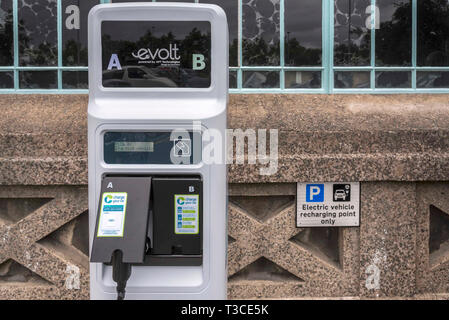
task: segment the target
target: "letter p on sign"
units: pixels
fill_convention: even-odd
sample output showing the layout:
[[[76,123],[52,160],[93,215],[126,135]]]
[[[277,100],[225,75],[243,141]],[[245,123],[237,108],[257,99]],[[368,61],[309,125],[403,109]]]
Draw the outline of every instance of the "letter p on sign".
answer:
[[[192,57],[192,69],[195,70],[203,70],[206,66],[205,62],[204,61],[204,55],[200,54],[193,54]]]
[[[306,187],[306,202],[324,202],[324,184],[307,184]]]

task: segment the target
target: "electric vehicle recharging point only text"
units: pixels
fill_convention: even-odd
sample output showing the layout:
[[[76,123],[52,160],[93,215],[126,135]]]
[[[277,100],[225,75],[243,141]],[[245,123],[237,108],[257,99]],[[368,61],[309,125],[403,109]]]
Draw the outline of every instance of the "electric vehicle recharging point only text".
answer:
[[[89,15],[89,92],[88,125],[90,273],[91,299],[124,299],[147,299],[226,299],[227,198],[225,137],[228,82],[228,31],[225,13],[218,6],[201,4],[157,3],[119,3],[94,6]],[[212,159],[206,151],[214,149]],[[207,147],[214,142],[214,148]]]

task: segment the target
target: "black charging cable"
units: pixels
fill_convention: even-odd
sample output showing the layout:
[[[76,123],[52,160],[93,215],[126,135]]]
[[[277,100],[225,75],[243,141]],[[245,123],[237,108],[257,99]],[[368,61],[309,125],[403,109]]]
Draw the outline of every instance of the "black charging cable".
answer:
[[[112,278],[117,284],[116,291],[117,289],[117,300],[124,300],[126,292],[126,286],[127,282],[131,275],[132,265],[128,263],[123,263],[123,254],[121,250],[115,250],[112,255]]]

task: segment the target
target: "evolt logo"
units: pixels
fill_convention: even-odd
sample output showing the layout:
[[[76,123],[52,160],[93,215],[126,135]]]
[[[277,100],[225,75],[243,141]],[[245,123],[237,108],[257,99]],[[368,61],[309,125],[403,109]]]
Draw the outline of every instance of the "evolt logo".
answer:
[[[179,61],[181,58],[178,52],[179,50],[176,44],[170,43],[168,48],[157,48],[153,50],[149,48],[142,48],[137,51],[132,53],[133,57],[142,61],[149,61],[147,60],[157,61],[155,60],[164,61],[168,60],[175,61]]]

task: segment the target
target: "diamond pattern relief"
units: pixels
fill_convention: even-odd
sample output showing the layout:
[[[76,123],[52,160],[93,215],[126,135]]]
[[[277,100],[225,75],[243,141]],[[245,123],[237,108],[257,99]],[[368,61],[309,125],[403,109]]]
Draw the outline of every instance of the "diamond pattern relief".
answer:
[[[284,208],[290,205],[294,202],[294,196],[271,196],[263,197],[259,196],[257,197],[251,196],[247,197],[241,196],[235,196],[231,198],[232,203],[245,210],[247,210],[247,213],[262,222],[266,221]]]
[[[419,293],[445,293],[449,291],[449,184],[445,183],[422,183],[417,185],[417,207],[418,211],[417,238],[417,288]]]
[[[287,282],[303,282],[303,280],[267,259],[262,257],[257,260],[236,273],[229,278],[230,282],[236,281],[255,280],[264,281]]]
[[[229,212],[229,235],[236,240],[228,245],[229,298],[274,298],[312,296],[337,296],[356,295],[355,291],[357,280],[355,269],[357,261],[343,257],[354,255],[356,247],[351,242],[357,241],[357,231],[349,228],[341,231],[341,237],[333,231],[321,233],[311,232],[301,228],[296,228],[295,221],[296,215],[295,196],[282,196],[276,195],[235,197],[230,197]]]
[[[51,286],[52,284],[41,277],[35,273],[23,266],[12,259],[7,260],[7,261],[0,265],[0,284],[14,283],[17,284],[37,284],[45,286]]]
[[[436,265],[440,262],[445,260],[449,260],[449,214],[432,205],[429,207],[430,215],[430,224],[429,241],[429,245],[430,261],[431,265]]]
[[[303,247],[328,263],[333,265],[338,268],[341,268],[340,263],[339,241],[340,239],[340,228],[304,228],[303,230],[289,240]]]
[[[85,242],[81,243],[77,235],[77,227],[84,223],[87,209],[87,187],[57,187],[9,186],[0,188],[0,254],[0,299],[83,299],[88,298],[88,262]]]
[[[49,198],[27,198],[23,199],[17,198],[0,198],[0,222],[6,224],[10,225],[16,223],[27,216],[31,213],[47,203],[53,199]]]

